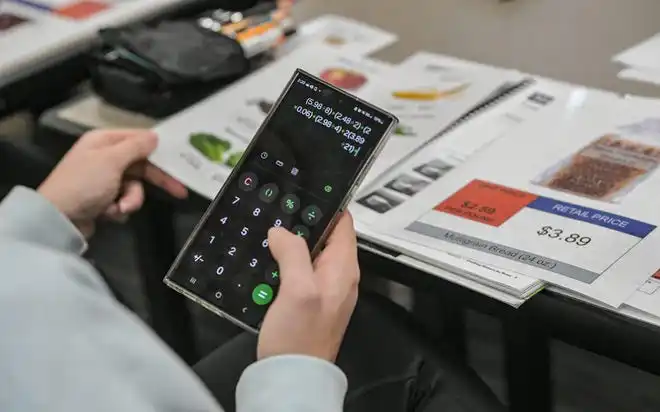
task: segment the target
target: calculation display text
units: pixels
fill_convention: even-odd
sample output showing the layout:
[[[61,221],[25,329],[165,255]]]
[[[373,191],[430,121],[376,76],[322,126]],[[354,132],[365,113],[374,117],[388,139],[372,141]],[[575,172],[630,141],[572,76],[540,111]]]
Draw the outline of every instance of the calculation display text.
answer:
[[[338,200],[344,196],[364,164],[377,147],[395,120],[389,114],[362,102],[348,94],[330,87],[314,77],[298,72],[288,89],[274,109],[269,118],[255,138],[255,146],[248,156],[248,161],[264,167],[273,162],[278,173],[282,172],[281,178],[290,181],[301,189],[325,199],[334,198]],[[333,187],[329,194],[324,188]],[[290,174],[291,170],[295,170],[295,175]],[[267,159],[260,158],[264,153]]]

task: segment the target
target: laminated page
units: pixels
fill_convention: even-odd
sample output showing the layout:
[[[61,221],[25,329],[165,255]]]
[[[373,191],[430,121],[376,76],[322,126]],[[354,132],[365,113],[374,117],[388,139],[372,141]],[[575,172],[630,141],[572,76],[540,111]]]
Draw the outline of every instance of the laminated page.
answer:
[[[368,185],[364,185],[358,193],[351,207],[355,219],[367,225],[373,224],[382,217],[382,223],[387,222],[387,214],[394,209],[404,207],[407,202],[416,197],[427,195],[426,189],[435,181],[440,179],[453,169],[490,144],[519,126],[534,119],[545,111],[556,105],[565,105],[573,88],[564,84],[547,80],[538,80],[536,83],[488,109],[439,138],[422,147],[396,167],[379,176]],[[391,138],[396,143],[397,135]]]
[[[395,34],[367,24],[363,22],[336,15],[324,15],[310,21],[302,23],[297,29],[296,34],[287,40],[278,50],[278,56],[281,57],[308,43],[318,43],[335,48],[344,53],[356,55],[368,55],[386,47],[397,41],[398,37]]]
[[[387,64],[376,60],[346,55],[326,46],[312,45],[301,49],[286,57],[274,62],[199,103],[159,124],[155,129],[159,137],[159,147],[151,157],[151,161],[201,195],[212,199],[241,157],[244,150],[255,134],[296,69],[301,68],[355,95],[364,96],[363,89],[391,67]]]
[[[361,238],[395,251],[406,251],[396,259],[409,266],[414,267],[449,281],[479,292],[486,288],[498,291],[496,299],[505,301],[508,305],[513,303],[508,299],[502,299],[501,292],[518,301],[530,297],[544,287],[544,282],[511,271],[507,271],[475,261],[467,260],[460,256],[445,253],[442,260],[431,259],[435,252],[420,245],[411,245],[415,248],[410,248],[411,244],[407,241],[383,234],[356,222],[356,228]],[[521,302],[515,302],[514,306],[520,306]],[[424,270],[430,266],[434,268],[430,270]],[[475,286],[474,283],[478,283],[481,287]],[[492,293],[486,293],[492,297]]]
[[[653,36],[633,46],[614,56],[612,60],[632,67],[644,69],[651,69],[660,70],[660,33],[658,33]]]
[[[448,258],[446,254],[402,241],[379,233],[379,229],[388,226],[389,217],[394,209],[406,207],[406,203],[417,196],[429,196],[428,189],[433,182],[441,179],[454,168],[459,166],[470,157],[509,132],[527,122],[531,122],[542,113],[556,105],[565,105],[571,94],[572,86],[541,79],[535,84],[491,108],[424,147],[396,168],[383,175],[371,185],[362,189],[350,207],[358,226],[358,234],[380,244],[386,243],[396,250],[406,249],[406,254],[428,264],[448,267],[438,255]],[[536,279],[482,265],[474,261],[462,260],[451,256],[454,271],[461,271],[465,276],[521,296],[542,286]]]
[[[436,137],[442,138],[444,132],[462,120],[480,106],[504,85],[513,81],[520,82],[524,78],[519,74],[504,69],[472,67],[468,69],[466,63],[451,65],[454,61],[450,58],[438,55],[431,55],[422,59],[412,56],[365,88],[364,95],[372,103],[396,115],[401,122],[383,151],[376,160],[363,185],[368,185],[385,172]],[[424,182],[409,180],[400,184],[418,188]],[[441,59],[443,66],[439,71],[436,59]],[[449,166],[439,165],[441,170]]]
[[[630,298],[626,301],[626,305],[652,315],[656,317],[660,317],[660,268],[650,278],[646,280]]]
[[[427,274],[438,277],[494,299],[516,308],[520,307],[528,298],[544,288],[543,282],[536,281],[532,282],[526,281],[526,285],[521,285],[522,292],[509,286],[513,282],[502,282],[502,277],[497,275],[496,282],[489,283],[480,278],[465,276],[454,271],[441,268],[433,264],[426,263],[416,258],[401,254],[394,254],[384,251],[381,246],[375,247],[363,241],[359,243],[359,247],[370,252],[383,257],[403,264],[409,267],[414,268]],[[386,243],[391,250],[394,244],[400,240],[388,237]],[[529,279],[520,276],[521,280]],[[505,278],[511,278],[508,273]],[[496,269],[492,273],[499,273]]]
[[[617,77],[622,79],[635,81],[654,84],[655,85],[660,85],[660,69],[654,69],[632,68],[626,68],[618,73]]]
[[[516,70],[492,66],[451,56],[424,51],[420,51],[411,55],[402,61],[399,65],[402,69],[409,70],[420,70],[441,75],[448,80],[449,72],[453,72],[456,80],[460,81],[465,76],[477,76],[481,78],[496,77],[504,82],[508,82],[513,83],[518,82],[524,77],[522,73]]]
[[[626,301],[660,266],[660,234],[656,227],[660,222],[660,210],[651,201],[660,186],[660,177],[657,172],[657,157],[660,146],[660,102],[626,100],[604,92],[575,89],[563,105],[554,106],[534,121],[517,128],[428,188],[428,195],[419,196],[389,216],[390,225],[387,234],[434,249],[458,255],[555,284],[615,307]]]

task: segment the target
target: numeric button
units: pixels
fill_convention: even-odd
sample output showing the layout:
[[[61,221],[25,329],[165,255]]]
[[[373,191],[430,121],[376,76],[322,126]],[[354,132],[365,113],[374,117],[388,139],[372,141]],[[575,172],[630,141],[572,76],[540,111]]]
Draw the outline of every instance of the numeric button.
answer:
[[[224,275],[225,271],[225,266],[223,265],[219,265],[215,267],[215,275],[220,277],[220,276]]]
[[[255,173],[248,172],[241,175],[239,179],[239,188],[244,191],[252,191],[257,187],[258,183],[258,179]]]
[[[224,253],[229,259],[233,258],[234,259],[238,256],[239,252],[239,250],[237,246],[235,245],[231,245],[227,246],[224,252]]]
[[[250,258],[248,262],[248,266],[251,268],[257,268],[259,264],[259,259],[255,257],[251,258]]]
[[[286,194],[282,199],[280,203],[282,209],[285,213],[290,215],[295,213],[299,210],[300,206],[300,199],[296,195],[292,194]]]
[[[293,216],[288,215],[281,213],[281,214],[274,216],[274,218],[271,222],[270,226],[273,227],[281,227],[289,230],[292,225]]]

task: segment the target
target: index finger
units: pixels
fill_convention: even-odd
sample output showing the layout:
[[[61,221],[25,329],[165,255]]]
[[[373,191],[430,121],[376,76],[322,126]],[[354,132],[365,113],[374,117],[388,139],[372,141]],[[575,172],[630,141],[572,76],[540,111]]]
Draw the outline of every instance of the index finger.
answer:
[[[328,239],[326,243],[326,250],[331,249],[352,249],[357,250],[357,236],[354,227],[354,222],[351,213],[347,211],[342,215]]]
[[[98,146],[100,147],[113,145],[125,139],[140,135],[149,134],[153,134],[152,131],[144,129],[96,129],[86,133],[80,140],[80,144],[87,145]]]
[[[146,160],[156,148],[158,144],[158,140],[155,134],[150,132],[148,133],[142,133],[131,136],[118,141],[108,149],[108,155],[114,158],[118,163],[121,168],[125,171],[133,164],[140,161]]]
[[[161,188],[173,196],[182,199],[187,197],[188,191],[184,185],[174,178],[156,166],[148,162],[140,163],[139,171],[135,174],[136,168],[133,174]]]

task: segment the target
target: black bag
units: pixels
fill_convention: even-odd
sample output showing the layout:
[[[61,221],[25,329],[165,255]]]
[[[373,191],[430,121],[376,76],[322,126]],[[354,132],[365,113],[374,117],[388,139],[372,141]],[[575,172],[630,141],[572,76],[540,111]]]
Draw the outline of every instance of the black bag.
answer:
[[[91,77],[94,90],[99,96],[112,105],[158,118],[170,115],[187,107],[247,73],[251,66],[240,44],[234,40],[202,28],[194,21],[165,21],[154,26],[136,25],[118,29],[105,29],[100,32],[102,45],[92,53]]]

